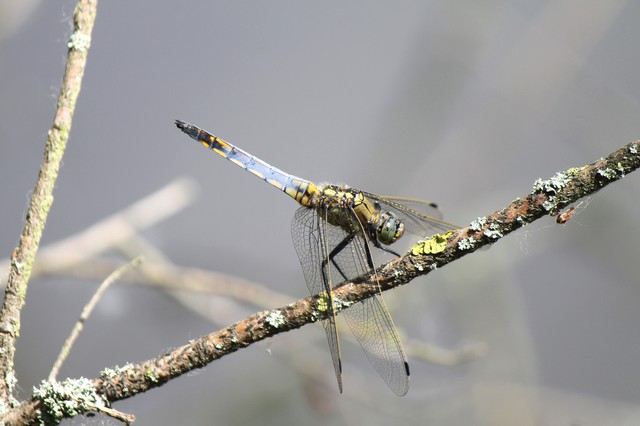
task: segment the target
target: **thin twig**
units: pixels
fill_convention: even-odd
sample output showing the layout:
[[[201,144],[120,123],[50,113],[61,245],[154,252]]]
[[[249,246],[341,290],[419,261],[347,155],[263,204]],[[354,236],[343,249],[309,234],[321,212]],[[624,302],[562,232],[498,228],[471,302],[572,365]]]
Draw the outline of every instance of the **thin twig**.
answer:
[[[403,345],[409,357],[425,360],[431,363],[446,366],[453,366],[478,359],[485,356],[489,350],[488,345],[484,342],[473,343],[465,345],[460,348],[451,350],[425,343],[417,339],[407,339],[403,341]]]
[[[116,281],[127,272],[141,264],[144,258],[139,256],[114,271],[104,280],[88,303],[87,303],[82,312],[80,317],[73,328],[69,336],[65,342],[51,371],[48,378],[49,383],[55,381],[61,367],[68,355],[73,345],[84,327],[84,324],[91,314],[93,310],[104,293],[111,284]]]
[[[39,276],[42,268],[46,269],[46,273],[69,270],[73,266],[132,238],[138,233],[181,211],[191,204],[195,197],[197,186],[192,179],[180,178],[173,181],[129,206],[103,219],[84,230],[65,239],[43,247],[33,268],[32,276]],[[4,270],[5,261],[0,261],[0,271]]]
[[[129,425],[135,422],[136,418],[134,414],[125,413],[115,409],[107,407],[103,407],[98,405],[93,405],[87,404],[89,408],[95,411],[106,415],[122,422],[126,425]]]
[[[176,290],[219,295],[227,297],[262,308],[290,303],[294,298],[270,289],[266,287],[239,277],[192,267],[185,267],[166,262],[155,262],[149,261],[145,253],[145,264],[123,278],[122,283],[150,286],[165,290]],[[113,270],[116,265],[114,260],[100,257],[96,257],[84,261],[65,271],[49,270],[47,265],[43,265],[42,274],[63,274],[67,276],[85,279],[98,279]]]
[[[76,7],[74,15],[74,30],[68,44],[67,63],[57,104],[57,109],[52,126],[48,133],[44,156],[40,169],[39,176],[32,194],[18,246],[11,255],[11,267],[5,291],[5,296],[0,313],[0,398],[5,404],[14,405],[13,390],[16,381],[14,373],[15,341],[20,331],[20,314],[25,302],[26,293],[33,263],[50,208],[53,202],[53,191],[71,127],[72,119],[80,89],[90,43],[96,12],[97,0],[81,0]]]
[[[148,228],[172,216],[181,211],[191,204],[195,198],[197,185],[191,178],[181,178],[173,181],[153,193],[134,203],[128,207],[108,217],[93,225],[82,232],[50,246],[38,256],[38,262],[45,262],[57,265],[62,269],[66,268],[124,242],[132,238],[143,229]]]
[[[347,282],[333,290],[333,300],[341,302],[336,307],[345,307],[376,295],[380,288],[385,291],[407,283],[419,276],[441,267],[480,248],[491,244],[526,224],[560,210],[582,198],[593,194],[605,186],[620,179],[640,167],[640,142],[634,142],[623,147],[605,158],[584,167],[570,169],[545,181],[536,181],[533,192],[515,200],[501,210],[475,221],[468,227],[417,244],[405,255],[393,260],[378,268],[378,274]],[[104,370],[101,375],[93,380],[94,391],[110,402],[121,400],[162,385],[172,379],[207,365],[213,361],[259,341],[325,318],[328,309],[317,309],[327,304],[325,295],[314,295],[278,309],[256,313],[223,329],[191,341],[187,344],[150,360],[121,368]],[[21,406],[4,414],[0,419],[8,425],[36,422],[38,410],[44,405],[36,398],[32,398]]]

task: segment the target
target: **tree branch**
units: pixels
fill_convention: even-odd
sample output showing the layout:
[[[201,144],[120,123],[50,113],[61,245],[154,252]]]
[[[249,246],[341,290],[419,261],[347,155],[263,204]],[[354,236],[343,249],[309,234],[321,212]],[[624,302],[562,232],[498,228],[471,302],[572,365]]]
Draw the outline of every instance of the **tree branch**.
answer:
[[[14,386],[16,382],[14,371],[15,341],[20,331],[20,314],[25,302],[27,287],[33,263],[50,208],[53,202],[53,190],[70,131],[76,101],[79,94],[95,18],[97,0],[80,0],[74,14],[74,31],[69,41],[67,63],[58,100],[57,109],[52,126],[48,133],[44,156],[40,169],[39,176],[30,201],[18,247],[12,252],[10,271],[5,291],[5,295],[0,314],[0,400],[12,407],[17,403],[12,396]]]
[[[407,283],[416,278],[466,255],[484,246],[489,245],[526,224],[560,210],[582,198],[593,194],[607,185],[620,179],[640,166],[640,142],[635,142],[622,147],[605,158],[588,165],[558,173],[546,181],[539,180],[535,182],[533,192],[515,200],[504,208],[486,217],[478,218],[470,226],[419,242],[406,254],[385,264],[378,269],[378,281],[372,276],[344,283],[333,290],[337,311],[379,293],[377,282],[384,291]],[[109,402],[121,400],[160,386],[174,378],[206,365],[217,359],[257,342],[326,317],[326,296],[314,295],[277,309],[259,312],[225,328],[192,341],[185,345],[155,358],[138,364],[103,371],[100,376],[91,381],[91,390]],[[37,411],[43,407],[42,400],[34,397],[3,418],[7,425],[27,421],[34,421]]]

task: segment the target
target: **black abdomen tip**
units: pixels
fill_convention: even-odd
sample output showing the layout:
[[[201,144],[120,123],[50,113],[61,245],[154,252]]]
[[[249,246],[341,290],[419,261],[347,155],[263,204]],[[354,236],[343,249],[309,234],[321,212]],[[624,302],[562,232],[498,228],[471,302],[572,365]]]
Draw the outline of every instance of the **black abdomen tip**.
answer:
[[[175,122],[176,125],[179,129],[184,130],[187,125],[187,123],[183,121],[176,119]]]

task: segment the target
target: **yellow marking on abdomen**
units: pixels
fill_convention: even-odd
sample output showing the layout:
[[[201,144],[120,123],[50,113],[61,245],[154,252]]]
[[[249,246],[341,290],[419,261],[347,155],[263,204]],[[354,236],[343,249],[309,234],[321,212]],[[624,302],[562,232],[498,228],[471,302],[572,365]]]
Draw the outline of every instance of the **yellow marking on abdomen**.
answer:
[[[273,179],[267,179],[266,181],[270,184],[277,188],[281,190],[283,190],[283,185],[280,181]]]
[[[234,158],[230,158],[225,155],[226,158],[233,163],[245,169],[246,169],[245,164],[242,162]]]
[[[262,179],[265,180],[265,175],[259,171],[254,169],[247,168],[246,170],[247,170],[256,176],[257,176]]]

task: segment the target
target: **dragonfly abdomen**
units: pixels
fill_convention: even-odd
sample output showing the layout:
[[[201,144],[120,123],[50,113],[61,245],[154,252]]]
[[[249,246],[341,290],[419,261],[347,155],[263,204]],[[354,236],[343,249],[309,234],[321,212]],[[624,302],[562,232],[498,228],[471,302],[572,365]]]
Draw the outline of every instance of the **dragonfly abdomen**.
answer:
[[[230,161],[284,192],[304,206],[309,206],[313,195],[317,192],[317,188],[313,183],[306,180],[287,173],[265,162],[230,143],[207,132],[195,126],[177,119],[175,122],[178,128],[195,140]]]

